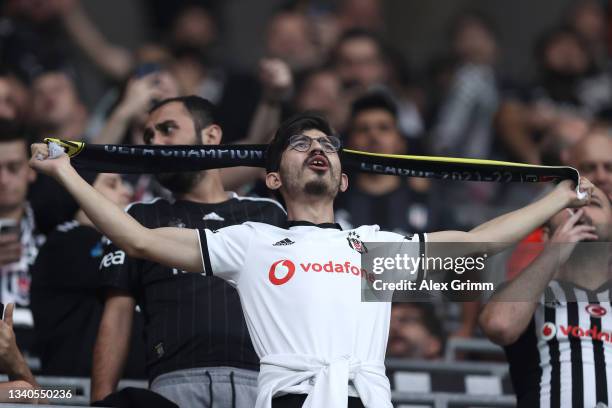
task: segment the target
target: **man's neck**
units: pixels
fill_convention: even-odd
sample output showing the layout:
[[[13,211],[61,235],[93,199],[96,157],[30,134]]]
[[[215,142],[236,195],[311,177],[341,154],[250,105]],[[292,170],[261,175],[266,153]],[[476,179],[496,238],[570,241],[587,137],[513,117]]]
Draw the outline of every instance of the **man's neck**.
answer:
[[[24,215],[25,209],[24,205],[20,205],[20,206],[14,208],[8,209],[1,209],[0,212],[0,219],[10,219],[16,221],[20,221]]]
[[[382,195],[393,191],[400,187],[402,180],[402,178],[388,175],[380,175],[360,174],[357,178],[356,184],[359,190],[371,195]]]
[[[315,224],[328,223],[333,223],[334,221],[333,200],[304,200],[296,200],[286,201],[287,212],[289,221],[307,221]]]
[[[204,171],[198,183],[188,193],[178,196],[179,199],[184,200],[207,204],[211,204],[220,203],[228,200],[228,195],[224,188],[220,177],[219,170],[210,170]]]
[[[598,288],[606,282],[610,280],[610,269],[611,265],[610,260],[609,243],[605,242],[588,242],[584,243],[579,243],[570,258],[562,268],[560,276],[561,279],[572,282],[580,286],[590,290],[594,290]]]

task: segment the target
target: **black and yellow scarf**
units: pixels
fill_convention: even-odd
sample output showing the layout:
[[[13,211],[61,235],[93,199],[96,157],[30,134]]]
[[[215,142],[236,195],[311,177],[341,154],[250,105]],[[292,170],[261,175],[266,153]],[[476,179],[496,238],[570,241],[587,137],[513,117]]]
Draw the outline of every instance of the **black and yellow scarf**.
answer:
[[[265,168],[265,157],[266,145],[226,145],[150,146],[128,145],[99,145],[48,138],[45,142],[53,142],[61,146],[70,157],[75,168],[99,172],[122,173],[155,173],[193,171],[241,166]],[[430,178],[455,181],[482,181],[503,183],[514,182],[546,182],[570,179],[578,184],[579,174],[575,168],[563,166],[544,166],[489,160],[424,156],[378,154],[352,150],[343,150],[341,154],[342,168],[361,172],[401,176]]]

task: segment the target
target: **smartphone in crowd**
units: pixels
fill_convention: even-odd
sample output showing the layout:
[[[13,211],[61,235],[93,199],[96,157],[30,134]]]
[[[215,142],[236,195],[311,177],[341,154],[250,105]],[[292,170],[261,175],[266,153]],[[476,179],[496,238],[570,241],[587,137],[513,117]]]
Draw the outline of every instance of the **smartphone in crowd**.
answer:
[[[20,223],[17,221],[10,219],[0,219],[0,235],[9,234],[14,234],[19,236],[21,232],[20,227]]]
[[[139,79],[151,74],[156,74],[162,71],[162,67],[159,63],[144,63],[137,66],[134,72],[134,77]],[[154,87],[159,87],[160,80],[159,79],[159,75],[155,75],[153,82]],[[154,99],[151,102],[151,107],[160,101]]]
[[[150,74],[157,73],[161,71],[161,65],[156,63],[144,63],[139,65],[138,65],[135,70],[134,75],[136,78],[142,78]]]

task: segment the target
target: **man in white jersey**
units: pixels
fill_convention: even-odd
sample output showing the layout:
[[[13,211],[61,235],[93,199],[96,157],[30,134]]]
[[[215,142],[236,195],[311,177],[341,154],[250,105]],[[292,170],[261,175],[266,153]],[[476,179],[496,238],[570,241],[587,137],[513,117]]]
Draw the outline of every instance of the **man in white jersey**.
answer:
[[[56,178],[65,186],[100,229],[118,246],[130,255],[189,271],[219,276],[237,288],[255,349],[261,360],[257,407],[348,407],[391,408],[390,386],[384,370],[384,359],[389,327],[391,303],[361,303],[361,284],[362,275],[360,254],[364,241],[400,242],[408,245],[417,239],[378,230],[378,226],[363,226],[350,231],[343,231],[333,224],[333,202],[338,192],[347,190],[348,178],[342,171],[339,158],[340,142],[325,119],[311,114],[301,114],[281,124],[268,150],[267,187],[281,194],[286,204],[290,225],[286,229],[250,222],[217,230],[190,231],[174,228],[147,229],[121,211],[117,210],[79,178],[65,154],[49,161],[49,147],[43,144],[33,145],[33,167]],[[449,231],[428,234],[428,242],[483,242],[482,251],[492,253],[518,241],[561,209],[570,206],[583,206],[589,199],[592,186],[586,179],[580,185],[587,193],[587,199],[580,200],[569,181],[562,182],[552,193],[531,205],[488,222],[469,232]]]
[[[522,408],[567,407],[603,408],[612,404],[612,323],[611,290],[612,262],[610,241],[612,237],[612,206],[605,193],[595,187],[590,204],[574,213],[564,210],[554,216],[548,224],[552,236],[542,252],[520,275],[498,292],[484,308],[480,317],[481,326],[491,340],[505,347],[518,406]]]

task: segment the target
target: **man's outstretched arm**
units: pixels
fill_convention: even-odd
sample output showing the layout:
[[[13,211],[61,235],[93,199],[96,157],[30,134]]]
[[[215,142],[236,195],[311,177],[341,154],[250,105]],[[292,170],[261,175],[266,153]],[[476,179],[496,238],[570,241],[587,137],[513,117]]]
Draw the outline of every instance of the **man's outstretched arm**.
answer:
[[[573,183],[569,180],[563,181],[551,192],[539,200],[527,206],[503,215],[480,225],[468,232],[454,231],[442,231],[428,234],[428,242],[447,242],[474,243],[475,245],[466,245],[466,254],[452,254],[456,256],[469,255],[473,251],[491,254],[499,252],[518,242],[534,230],[543,224],[555,214],[564,208],[573,207],[580,207],[588,204],[594,186],[585,178],[580,179],[580,190],[587,193],[584,199],[578,199]],[[431,246],[434,251],[436,246]]]
[[[49,159],[49,150],[47,144],[33,144],[32,149],[32,158],[29,164],[36,170],[51,176],[64,186],[99,230],[130,256],[145,259],[172,267],[191,272],[202,272],[203,268],[201,258],[200,247],[197,232],[189,229],[173,228],[164,228],[150,229],[143,226],[84,181],[71,165],[68,156],[64,154],[54,159]]]

